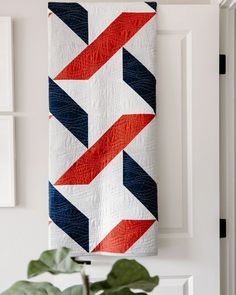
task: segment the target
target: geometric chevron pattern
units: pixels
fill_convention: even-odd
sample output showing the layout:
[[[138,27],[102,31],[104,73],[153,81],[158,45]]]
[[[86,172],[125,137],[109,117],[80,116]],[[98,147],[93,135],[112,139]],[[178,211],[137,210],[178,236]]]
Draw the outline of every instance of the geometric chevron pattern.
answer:
[[[98,141],[93,144],[55,183],[57,185],[77,185],[90,184],[93,179],[129,144],[154,117],[155,115],[143,114],[133,115],[124,115],[120,118],[100,137]]]
[[[69,79],[78,80],[86,80],[90,78],[120,49],[128,42],[143,25],[153,17],[156,13],[121,13],[105,30],[74,59],[54,78],[57,80],[71,80]]]
[[[66,3],[50,2],[48,6],[49,38],[49,108],[50,112],[49,185],[49,240],[50,248],[65,246],[71,248],[73,256],[94,255],[117,255],[122,256],[155,255],[157,251],[156,239],[158,215],[155,153],[156,129],[156,85],[155,70],[156,2],[118,3]]]

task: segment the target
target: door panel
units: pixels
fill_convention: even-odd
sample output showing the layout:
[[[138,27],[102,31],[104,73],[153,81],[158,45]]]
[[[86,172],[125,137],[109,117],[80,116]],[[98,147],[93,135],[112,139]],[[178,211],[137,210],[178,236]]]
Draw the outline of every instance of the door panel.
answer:
[[[170,277],[161,277],[160,283],[158,289],[152,292],[152,294],[165,295],[187,295],[194,294],[193,291],[193,281],[191,276],[178,276],[174,277],[168,276]]]
[[[215,295],[219,294],[219,95],[218,66],[219,28],[218,7],[214,5],[160,5],[158,12],[157,52],[157,88],[158,132],[156,136],[157,140],[157,162],[159,194],[159,207],[160,219],[158,239],[159,253],[157,257],[141,257],[137,259],[147,267],[151,274],[157,274],[161,276],[160,286],[152,293],[162,295]],[[100,256],[102,257],[90,257],[92,265],[87,268],[92,280],[103,279],[117,258]],[[57,277],[54,282],[60,287],[65,287],[69,285],[68,277]],[[77,275],[70,280],[78,282]]]
[[[158,118],[158,144],[157,161],[159,192],[159,213],[160,219],[159,236],[168,238],[179,237],[190,237],[192,233],[192,171],[191,136],[192,120],[191,115],[192,93],[192,37],[190,31],[168,30],[159,30],[157,47],[158,57],[157,63],[158,75],[158,107],[159,111]]]

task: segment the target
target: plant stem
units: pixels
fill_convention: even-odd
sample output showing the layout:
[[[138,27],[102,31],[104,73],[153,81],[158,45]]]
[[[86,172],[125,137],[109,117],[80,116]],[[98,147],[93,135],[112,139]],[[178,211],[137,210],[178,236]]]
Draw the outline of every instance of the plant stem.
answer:
[[[86,275],[84,268],[81,273],[82,280],[83,284],[83,295],[90,295],[89,286],[89,277],[90,276]]]

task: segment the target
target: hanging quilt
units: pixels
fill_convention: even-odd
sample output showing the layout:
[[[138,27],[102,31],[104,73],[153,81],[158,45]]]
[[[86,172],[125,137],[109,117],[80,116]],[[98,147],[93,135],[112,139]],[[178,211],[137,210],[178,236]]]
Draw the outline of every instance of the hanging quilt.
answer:
[[[155,255],[157,251],[157,198],[155,146],[156,138],[156,81],[155,77],[156,35],[156,2],[102,3],[68,3],[50,2],[48,14],[49,30],[49,103],[50,113],[49,117],[50,137],[49,188],[49,236],[50,248],[65,246],[71,248],[74,256],[106,254],[126,256]]]

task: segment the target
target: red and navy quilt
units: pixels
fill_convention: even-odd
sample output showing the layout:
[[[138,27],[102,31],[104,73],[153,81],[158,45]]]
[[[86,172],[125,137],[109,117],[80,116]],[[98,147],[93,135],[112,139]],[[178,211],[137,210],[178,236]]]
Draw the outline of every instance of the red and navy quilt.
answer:
[[[49,126],[50,130],[49,167],[49,234],[50,248],[65,246],[71,248],[74,256],[106,254],[126,256],[155,255],[157,251],[157,222],[158,218],[156,172],[156,82],[155,74],[156,40],[156,2],[98,3],[68,3],[50,2],[48,6],[49,56]]]

